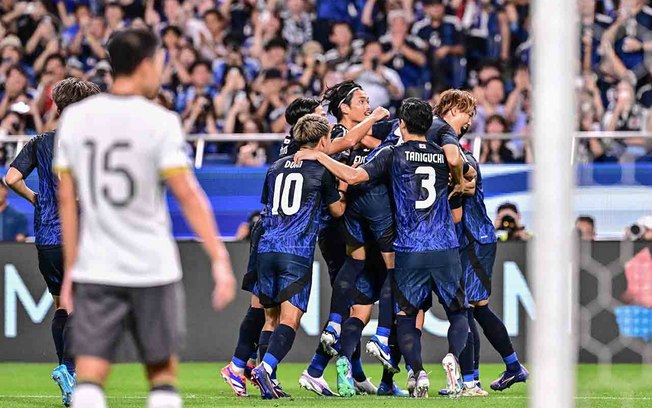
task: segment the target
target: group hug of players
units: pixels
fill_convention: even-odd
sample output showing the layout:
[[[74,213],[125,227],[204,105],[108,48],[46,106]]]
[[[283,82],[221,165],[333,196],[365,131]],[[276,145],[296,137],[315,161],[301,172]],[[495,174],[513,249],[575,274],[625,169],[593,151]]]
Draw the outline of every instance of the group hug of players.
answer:
[[[240,327],[239,339],[231,362],[220,373],[238,396],[248,396],[246,382],[254,383],[264,399],[288,397],[276,379],[276,368],[290,350],[310,296],[313,261],[316,241],[328,266],[332,290],[330,312],[313,359],[299,379],[300,386],[319,395],[351,397],[357,394],[427,397],[430,383],[421,359],[421,336],[425,312],[431,307],[434,291],[450,322],[448,334],[449,349],[442,362],[448,385],[438,393],[451,396],[487,396],[479,381],[479,337],[476,322],[507,365],[504,373],[490,385],[493,390],[501,391],[528,378],[528,371],[520,364],[502,321],[489,308],[492,268],[496,251],[496,235],[485,209],[481,175],[476,159],[459,145],[459,138],[468,130],[475,112],[475,100],[470,93],[456,89],[444,92],[434,110],[429,104],[414,97],[404,100],[392,121],[384,107],[371,111],[368,96],[359,85],[348,80],[329,89],[324,98],[328,111],[339,122],[331,127],[321,101],[302,97],[288,106],[285,116],[292,127],[281,148],[280,157],[268,170],[261,198],[264,210],[252,229],[249,265],[242,288],[252,293],[251,302]],[[364,348],[383,364],[383,376],[378,388],[368,380],[361,363],[361,335],[377,300],[379,304],[377,331]],[[337,392],[332,390],[322,375],[331,358],[336,357]],[[400,389],[393,380],[403,356],[407,372],[407,391]]]

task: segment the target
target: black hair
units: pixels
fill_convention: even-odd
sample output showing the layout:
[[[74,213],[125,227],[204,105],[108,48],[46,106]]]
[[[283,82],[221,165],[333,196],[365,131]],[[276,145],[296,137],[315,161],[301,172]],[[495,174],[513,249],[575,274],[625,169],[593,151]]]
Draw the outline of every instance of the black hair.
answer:
[[[484,87],[487,87],[490,83],[494,81],[499,81],[504,86],[503,81],[500,77],[496,76],[494,76],[489,78],[482,84],[480,84]]]
[[[339,25],[343,25],[347,26],[350,32],[353,33],[353,28],[351,24],[345,21],[333,21],[330,25],[329,35],[332,35],[334,32],[335,27]]]
[[[433,118],[432,108],[428,103],[417,98],[407,98],[401,104],[397,113],[397,117],[405,123],[407,130],[410,134],[419,135],[425,135],[431,126]]]
[[[285,49],[283,50],[287,50],[288,46],[286,41],[281,37],[275,37],[271,39],[264,45],[264,51],[268,51],[273,48],[279,47]]]
[[[191,75],[197,67],[201,66],[205,66],[209,72],[212,72],[212,68],[211,63],[205,60],[199,59],[194,62],[190,67],[188,71]]]
[[[289,125],[294,126],[300,118],[308,114],[312,114],[315,110],[320,104],[318,100],[311,98],[307,98],[303,97],[296,99],[287,106],[285,113],[285,117],[286,121]]]
[[[65,57],[61,54],[57,53],[49,55],[46,59],[43,65],[44,69],[45,68],[51,60],[58,60],[64,68],[66,66],[66,62]]]
[[[511,210],[517,214],[519,214],[519,212],[516,205],[513,203],[509,202],[505,202],[498,206],[496,213],[500,213],[503,210]]]
[[[577,218],[576,222],[585,222],[589,223],[592,227],[595,227],[595,222],[592,216],[582,215]]]
[[[132,75],[141,63],[146,59],[153,58],[159,45],[159,41],[156,35],[151,31],[144,29],[125,29],[114,34],[109,41],[107,48],[114,77],[127,76]]]
[[[351,100],[356,89],[362,90],[362,87],[354,81],[344,81],[337,84],[332,87],[327,89],[321,101],[328,101],[328,112],[334,116],[335,116],[338,121],[342,119],[342,113],[340,108],[342,103],[350,104]]]
[[[212,14],[216,16],[218,20],[223,21],[224,21],[224,17],[221,12],[217,9],[216,8],[212,8],[207,10],[203,13],[202,18],[205,19],[206,17],[207,16]]]
[[[23,76],[26,78],[30,78],[29,77],[26,70],[20,65],[18,64],[14,64],[10,66],[6,73],[7,78],[12,71],[17,71]]]

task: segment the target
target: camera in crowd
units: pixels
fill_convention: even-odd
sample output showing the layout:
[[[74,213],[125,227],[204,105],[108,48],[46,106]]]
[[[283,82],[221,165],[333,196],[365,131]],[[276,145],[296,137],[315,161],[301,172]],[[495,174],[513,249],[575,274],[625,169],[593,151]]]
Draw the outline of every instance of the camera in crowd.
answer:
[[[626,228],[625,234],[626,238],[632,241],[652,240],[652,215],[642,217],[635,223]]]
[[[507,202],[500,205],[497,210],[494,222],[497,238],[501,241],[528,240],[529,235],[521,223],[520,214],[516,205],[512,203]]]

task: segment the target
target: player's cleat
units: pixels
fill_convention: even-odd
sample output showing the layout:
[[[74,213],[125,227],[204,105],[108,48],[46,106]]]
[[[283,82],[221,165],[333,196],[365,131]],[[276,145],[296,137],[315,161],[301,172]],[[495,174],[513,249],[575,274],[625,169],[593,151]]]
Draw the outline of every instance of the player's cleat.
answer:
[[[272,380],[273,385],[274,383],[274,388],[275,392],[279,398],[291,398],[291,395],[283,390],[279,381],[277,380]]]
[[[461,378],[460,368],[457,360],[453,354],[449,353],[443,358],[442,362],[442,366],[446,374],[448,395],[449,397],[454,398],[458,397],[461,392],[463,388],[463,384]]]
[[[390,353],[390,346],[383,344],[375,335],[366,343],[366,352],[374,357],[380,361],[384,368],[393,373],[399,373],[400,369],[396,363],[392,359]]]
[[[261,393],[261,397],[264,399],[275,399],[280,398],[276,392],[275,385],[272,380],[268,372],[267,372],[262,364],[261,364],[252,370],[251,377],[252,381],[259,389]]]
[[[406,397],[410,396],[409,392],[405,390],[401,390],[396,384],[397,383],[387,384],[380,382],[376,395],[381,396],[387,396]]]
[[[246,378],[234,372],[231,367],[230,363],[224,367],[220,370],[220,374],[224,381],[231,387],[235,394],[239,397],[247,397],[249,396],[246,389]]]
[[[414,397],[415,395],[416,383],[416,377],[413,371],[409,369],[407,377],[407,383],[406,388],[410,397]]]
[[[428,393],[430,382],[429,384],[428,374],[423,370],[419,372],[416,381],[416,386],[414,392],[414,396],[417,398],[428,398]]]
[[[501,376],[496,380],[490,384],[491,389],[495,391],[502,391],[510,387],[514,384],[520,382],[526,382],[529,376],[528,370],[521,364],[519,371],[512,373],[507,371],[503,372]]]
[[[336,356],[339,352],[338,347],[339,339],[339,335],[333,327],[329,325],[323,330],[320,338],[320,342],[323,348],[326,352],[332,356]]]
[[[307,370],[304,370],[299,380],[299,385],[306,390],[311,391],[315,393],[320,396],[339,396],[331,390],[328,384],[322,376],[317,378],[313,377],[308,374]]]
[[[480,381],[475,381],[474,384],[474,388],[476,388],[482,391],[482,393],[485,393],[485,396],[489,394],[488,393],[482,389]],[[448,389],[446,388],[439,390],[439,395],[442,396],[448,396]],[[480,396],[478,395],[473,395],[476,396]]]
[[[70,375],[65,365],[60,365],[53,370],[51,376],[54,381],[59,387],[61,391],[62,398],[62,402],[64,406],[69,407],[71,403],[72,399],[73,390],[75,385],[75,381],[74,377]]]
[[[371,395],[377,394],[378,389],[370,380],[370,378],[366,378],[363,382],[359,382],[354,379],[354,387],[357,395],[366,395],[368,394]]]
[[[472,385],[474,386],[468,387],[465,384],[460,396],[463,397],[485,397],[489,395],[490,394],[486,391],[482,389],[476,384]]]
[[[356,392],[354,386],[351,372],[352,372],[350,360],[343,356],[338,359],[336,363],[337,379],[337,384],[338,394],[342,397],[353,397]]]
[[[246,365],[244,369],[244,376],[247,380],[251,380],[251,372],[255,367],[255,360],[249,360]]]

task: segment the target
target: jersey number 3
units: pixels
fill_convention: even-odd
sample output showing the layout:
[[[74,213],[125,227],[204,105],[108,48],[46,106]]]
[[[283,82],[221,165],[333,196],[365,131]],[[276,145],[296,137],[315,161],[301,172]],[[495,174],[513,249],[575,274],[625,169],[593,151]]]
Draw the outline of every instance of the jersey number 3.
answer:
[[[421,166],[416,168],[415,174],[424,175],[427,177],[421,179],[421,188],[426,191],[426,196],[421,200],[416,201],[415,204],[416,209],[426,209],[432,206],[436,200],[436,190],[435,186],[436,180],[436,172],[434,168],[426,166]]]
[[[283,214],[287,216],[296,214],[300,209],[302,190],[304,179],[302,174],[298,173],[290,173],[286,175],[280,174],[275,178],[272,212],[273,215],[279,215],[279,206],[283,213]],[[293,189],[292,198],[290,194]]]
[[[132,147],[128,141],[118,141],[108,146],[101,158],[101,167],[97,167],[98,151],[97,144],[93,141],[86,141],[84,144],[89,152],[89,170],[90,196],[93,206],[97,205],[97,174],[117,176],[123,179],[126,186],[126,194],[121,197],[116,197],[107,184],[102,186],[102,195],[108,203],[115,207],[122,207],[126,206],[131,202],[135,195],[135,183],[134,178],[126,167],[114,164],[112,157],[122,151],[128,150]]]

